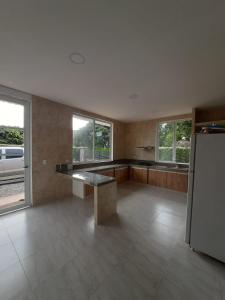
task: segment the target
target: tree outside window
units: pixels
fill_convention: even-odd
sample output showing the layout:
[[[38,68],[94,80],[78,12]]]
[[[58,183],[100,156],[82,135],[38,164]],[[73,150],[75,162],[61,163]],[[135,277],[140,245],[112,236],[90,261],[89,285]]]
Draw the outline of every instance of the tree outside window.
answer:
[[[185,163],[189,163],[190,150],[191,146],[190,142],[191,136],[192,124],[191,120],[179,120],[175,121],[163,122],[159,123],[158,132],[158,161],[170,162]]]
[[[112,153],[111,149],[112,133],[112,124],[104,121],[95,120],[95,119],[78,116],[73,116],[73,160],[76,162],[83,162],[100,161],[111,160]]]

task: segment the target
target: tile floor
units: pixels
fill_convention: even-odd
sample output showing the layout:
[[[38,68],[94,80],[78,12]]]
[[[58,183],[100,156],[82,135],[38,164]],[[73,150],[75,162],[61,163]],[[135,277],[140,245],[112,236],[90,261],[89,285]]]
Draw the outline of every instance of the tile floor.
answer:
[[[93,199],[80,200],[75,198],[49,204],[0,217],[0,300],[13,299],[20,300],[70,300],[74,299],[83,300],[137,300],[153,299],[158,300],[199,300],[216,299],[225,300],[225,265],[205,256],[193,252],[185,245],[184,240],[186,209],[186,195],[176,192],[129,182],[119,186],[118,216],[104,226],[95,227],[93,219]]]

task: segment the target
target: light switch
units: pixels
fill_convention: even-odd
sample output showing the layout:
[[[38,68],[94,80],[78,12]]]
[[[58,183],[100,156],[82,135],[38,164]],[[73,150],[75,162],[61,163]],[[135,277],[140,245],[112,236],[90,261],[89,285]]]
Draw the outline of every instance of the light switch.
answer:
[[[42,163],[44,165],[46,165],[47,164],[47,160],[43,160]]]

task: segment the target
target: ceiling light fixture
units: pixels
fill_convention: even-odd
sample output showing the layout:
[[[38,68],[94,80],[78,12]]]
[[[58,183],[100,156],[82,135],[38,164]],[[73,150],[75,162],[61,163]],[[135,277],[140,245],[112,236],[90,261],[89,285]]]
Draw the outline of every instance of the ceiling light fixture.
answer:
[[[69,57],[70,61],[75,64],[84,64],[86,61],[85,57],[81,54],[81,53],[76,52],[72,53]]]

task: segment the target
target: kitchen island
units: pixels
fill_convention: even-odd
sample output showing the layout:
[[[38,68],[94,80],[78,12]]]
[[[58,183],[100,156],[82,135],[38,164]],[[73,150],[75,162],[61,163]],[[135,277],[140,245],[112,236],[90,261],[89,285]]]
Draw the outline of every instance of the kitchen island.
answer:
[[[59,172],[72,178],[73,182],[73,194],[81,199],[85,198],[85,185],[92,186],[94,189],[94,214],[95,222],[98,226],[103,223],[117,213],[117,183],[114,177],[111,177],[93,173],[84,171],[67,170],[69,171],[65,171]]]

